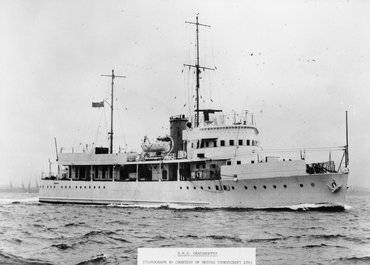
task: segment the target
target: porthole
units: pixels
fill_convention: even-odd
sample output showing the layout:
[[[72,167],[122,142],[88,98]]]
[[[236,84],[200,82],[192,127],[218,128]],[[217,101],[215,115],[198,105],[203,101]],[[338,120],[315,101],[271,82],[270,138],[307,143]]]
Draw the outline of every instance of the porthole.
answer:
[[[63,186],[60,187],[63,188]]]
[[[315,185],[315,183],[311,183],[311,186],[314,187]]]
[[[201,186],[202,191],[203,189],[203,187]]]
[[[98,189],[100,189],[100,186],[98,186]]]
[[[304,185],[302,184],[300,184],[300,186],[302,189]]]
[[[286,188],[287,188],[287,185],[284,184],[283,187]]]
[[[196,190],[196,187],[194,187],[194,190]]]
[[[71,187],[72,186],[69,186],[69,190]]]
[[[256,185],[255,187],[254,185],[254,189],[257,189]]]
[[[214,189],[219,190],[219,187],[217,186],[214,187],[216,188]]]
[[[95,186],[92,187],[95,189]]]
[[[273,188],[276,189],[276,185],[273,185]]]
[[[232,186],[232,190],[236,189],[234,188],[236,187]]]
[[[103,186],[103,189],[105,189],[105,186]]]
[[[55,190],[55,185],[54,188]]]
[[[179,188],[182,189],[182,187]]]
[[[89,186],[89,189],[91,189],[91,186]]]
[[[263,188],[266,189],[266,187],[267,186],[263,185]]]
[[[75,186],[76,189],[79,187]]]
[[[188,185],[186,188],[189,189]]]
[[[208,187],[209,191],[211,188],[209,185]]]
[[[80,189],[82,189],[82,186],[80,186]]]
[[[83,187],[86,189],[86,186]]]
[[[243,187],[247,190],[249,188],[246,186]]]

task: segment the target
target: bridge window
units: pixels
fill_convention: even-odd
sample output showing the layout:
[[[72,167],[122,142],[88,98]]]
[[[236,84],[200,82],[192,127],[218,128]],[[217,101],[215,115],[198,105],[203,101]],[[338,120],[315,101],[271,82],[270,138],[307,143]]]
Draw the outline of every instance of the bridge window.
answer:
[[[238,142],[239,145],[243,145],[243,140],[241,139],[239,139]]]
[[[234,145],[234,140],[229,140],[229,145],[232,146]]]
[[[250,146],[250,140],[245,141],[247,142],[247,146]]]
[[[241,161],[237,161],[237,164],[241,164]]]
[[[220,141],[220,146],[225,146],[225,141],[223,140]]]

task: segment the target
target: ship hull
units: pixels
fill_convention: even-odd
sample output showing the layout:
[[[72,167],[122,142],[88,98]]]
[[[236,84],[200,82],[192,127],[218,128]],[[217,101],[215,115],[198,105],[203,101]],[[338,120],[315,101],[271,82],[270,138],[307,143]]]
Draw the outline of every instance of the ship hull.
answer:
[[[111,181],[78,181],[42,180],[40,187],[39,202],[58,203],[110,204],[117,204],[139,206],[158,205],[156,206],[172,205],[219,208],[223,207],[240,208],[281,208],[302,205],[320,205],[336,207],[345,207],[348,174],[338,173],[331,174],[315,174],[311,175],[249,179],[178,181],[125,182]],[[332,185],[335,180],[335,189]]]

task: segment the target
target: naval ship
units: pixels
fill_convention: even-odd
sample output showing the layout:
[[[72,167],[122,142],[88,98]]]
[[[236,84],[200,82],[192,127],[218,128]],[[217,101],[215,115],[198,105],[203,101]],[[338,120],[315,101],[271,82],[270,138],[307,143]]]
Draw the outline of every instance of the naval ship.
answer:
[[[258,209],[294,207],[304,205],[314,207],[329,207],[344,208],[346,201],[346,195],[349,170],[347,112],[346,116],[346,145],[339,148],[343,151],[342,159],[338,167],[330,160],[307,163],[304,154],[297,160],[286,159],[264,155],[258,136],[259,131],[253,119],[245,112],[237,119],[230,119],[219,109],[202,109],[199,104],[200,76],[202,71],[214,69],[201,66],[199,62],[199,27],[208,25],[200,24],[197,16],[195,22],[185,22],[196,26],[196,61],[194,65],[183,65],[195,69],[196,82],[195,93],[196,107],[194,113],[188,117],[182,114],[169,117],[170,133],[153,141],[145,136],[141,146],[142,150],[138,152],[114,152],[113,141],[113,105],[114,79],[120,77],[112,69],[111,80],[111,129],[109,133],[110,147],[96,147],[80,152],[67,152],[62,149],[57,150],[58,173],[42,177],[39,188],[39,201],[49,203],[70,203],[139,206],[166,206],[220,208],[224,207],[237,208],[254,208]],[[104,102],[93,103],[93,107],[100,107]]]

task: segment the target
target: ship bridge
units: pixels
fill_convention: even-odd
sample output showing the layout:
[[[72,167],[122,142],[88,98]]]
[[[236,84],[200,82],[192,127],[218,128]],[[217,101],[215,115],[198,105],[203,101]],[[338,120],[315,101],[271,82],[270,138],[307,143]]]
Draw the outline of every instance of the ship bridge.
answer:
[[[224,114],[219,110],[206,109],[199,111],[203,112],[203,117],[200,117],[199,126],[195,128],[189,127],[183,131],[183,141],[190,159],[197,157],[201,158],[220,159],[227,159],[229,164],[254,163],[258,161],[257,153],[260,149],[258,138],[258,130],[253,119],[253,115],[245,111],[241,115],[236,113],[228,114]]]

